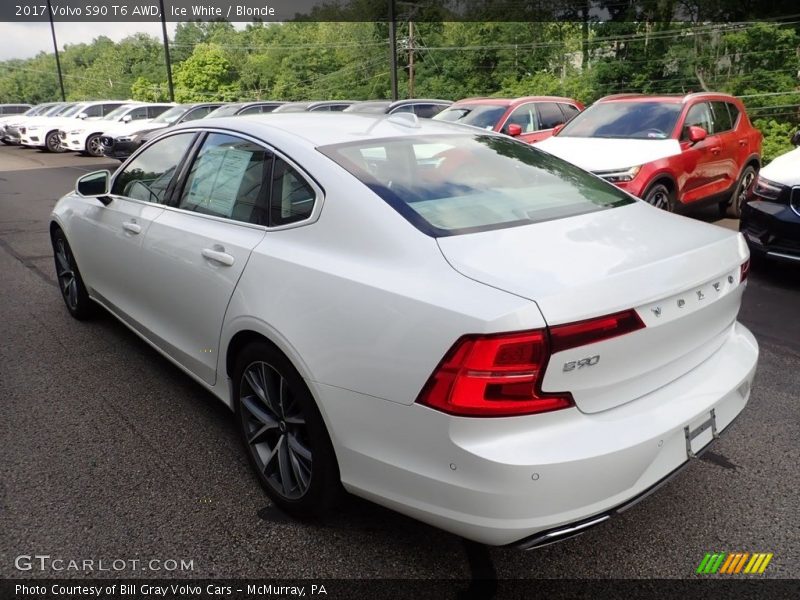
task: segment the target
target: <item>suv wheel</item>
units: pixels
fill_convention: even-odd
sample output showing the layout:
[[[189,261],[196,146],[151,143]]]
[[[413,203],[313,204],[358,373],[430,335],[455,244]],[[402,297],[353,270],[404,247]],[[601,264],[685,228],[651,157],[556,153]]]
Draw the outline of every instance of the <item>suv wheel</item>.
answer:
[[[644,201],[658,208],[660,208],[669,212],[675,212],[676,206],[676,200],[673,194],[665,184],[661,183],[656,183],[647,190],[643,197]]]
[[[97,157],[103,156],[101,140],[101,134],[96,134],[90,135],[87,139],[85,147],[86,153],[92,156]]]
[[[729,217],[738,218],[741,216],[741,211],[744,204],[747,200],[748,191],[753,184],[757,174],[755,169],[751,166],[747,166],[742,173],[732,196],[730,200],[727,204],[727,213]]]
[[[51,131],[46,135],[45,142],[45,151],[53,153],[58,153],[62,152],[60,139],[58,131]]]

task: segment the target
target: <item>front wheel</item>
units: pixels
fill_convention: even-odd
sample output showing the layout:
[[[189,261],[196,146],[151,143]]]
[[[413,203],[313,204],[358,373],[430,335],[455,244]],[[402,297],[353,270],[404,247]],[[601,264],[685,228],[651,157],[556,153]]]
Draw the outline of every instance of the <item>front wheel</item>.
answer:
[[[656,207],[673,213],[676,209],[676,200],[673,193],[662,183],[657,183],[650,187],[643,197],[644,201]]]
[[[326,515],[335,504],[341,490],[338,467],[332,444],[319,411],[303,379],[284,355],[266,342],[255,342],[245,347],[237,359],[234,373],[236,412],[240,435],[247,452],[250,463],[267,494],[278,507],[297,517],[321,517]]]
[[[747,166],[742,173],[740,177],[734,192],[727,206],[727,215],[733,218],[739,218],[744,204],[747,200],[748,193],[755,180],[757,173],[753,166]]]
[[[98,157],[103,156],[102,146],[101,139],[101,134],[93,134],[88,137],[85,146],[85,150],[87,154],[91,156]]]
[[[58,131],[52,131],[47,134],[45,141],[45,148],[47,152],[56,153],[62,152],[60,138]]]
[[[62,230],[58,229],[52,234],[52,242],[54,253],[56,273],[59,287],[64,301],[68,310],[73,317],[79,320],[85,320],[94,314],[96,306],[89,296],[83,281],[73,254]]]

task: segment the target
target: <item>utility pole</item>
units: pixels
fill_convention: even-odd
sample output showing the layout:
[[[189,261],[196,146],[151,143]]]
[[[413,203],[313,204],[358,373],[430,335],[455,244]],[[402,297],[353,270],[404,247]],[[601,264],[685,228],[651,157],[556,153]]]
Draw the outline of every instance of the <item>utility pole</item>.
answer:
[[[409,34],[408,41],[409,63],[408,98],[414,98],[414,78],[415,74],[414,71],[414,22],[409,20]]]
[[[169,95],[171,102],[175,102],[174,86],[172,77],[171,64],[166,24],[165,15],[164,4],[163,0],[159,0],[160,5],[163,43],[164,47],[166,68],[168,81]]]
[[[65,91],[58,48],[54,26],[52,9],[51,4],[51,0],[47,0],[48,13],[49,17],[51,32],[54,48],[59,82],[62,100],[62,101],[66,101]]]
[[[392,101],[396,101],[398,98],[397,81],[397,45],[396,38],[395,15],[395,0],[388,0],[389,4],[389,23],[390,59],[391,63],[390,67],[391,89]]]

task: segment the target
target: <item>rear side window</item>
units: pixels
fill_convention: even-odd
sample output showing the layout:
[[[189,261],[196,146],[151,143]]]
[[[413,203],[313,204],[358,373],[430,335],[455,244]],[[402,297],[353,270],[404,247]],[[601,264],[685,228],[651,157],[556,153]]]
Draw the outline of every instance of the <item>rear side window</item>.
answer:
[[[731,119],[732,127],[735,128],[739,125],[738,124],[740,113],[739,109],[735,105],[731,103],[727,103],[727,105]]]
[[[88,107],[81,112],[86,114],[88,118],[94,117],[98,117],[102,116],[102,105],[95,105]]]
[[[112,194],[155,203],[162,204],[166,202],[168,189],[177,168],[188,149],[194,137],[194,133],[187,132],[170,136],[157,141],[142,152],[120,172],[116,176],[111,190]]]
[[[414,111],[417,116],[421,118],[432,118],[440,112],[447,107],[447,105],[439,104],[419,104],[414,106]]]
[[[728,110],[728,104],[724,102],[711,102],[714,119],[714,133],[719,133],[731,130],[733,127],[731,116]]]
[[[147,111],[147,107],[140,107],[135,109],[128,113],[132,120],[140,120],[148,118]]]
[[[565,119],[563,114],[557,103],[547,102],[541,102],[536,104],[539,120],[540,128],[544,130],[551,129],[565,122]]]
[[[632,203],[633,199],[613,185],[603,181],[566,162],[525,143],[499,136],[479,133],[429,136],[411,136],[354,142],[321,147],[320,151],[343,167],[384,200],[421,231],[434,237],[453,235],[510,227],[584,214]]]
[[[311,215],[316,199],[316,194],[313,188],[298,171],[281,158],[276,157],[272,177],[272,194],[270,215],[270,225],[275,226],[285,225],[306,219]]]
[[[578,108],[572,105],[568,104],[560,104],[563,113],[566,120],[565,122],[568,121],[580,112]]]
[[[267,220],[265,183],[273,157],[265,148],[243,139],[223,134],[210,134],[204,143],[190,170],[177,208],[254,224],[267,225]]]
[[[147,117],[145,118],[151,119],[156,117],[163,113],[171,107],[168,106],[147,106]]]

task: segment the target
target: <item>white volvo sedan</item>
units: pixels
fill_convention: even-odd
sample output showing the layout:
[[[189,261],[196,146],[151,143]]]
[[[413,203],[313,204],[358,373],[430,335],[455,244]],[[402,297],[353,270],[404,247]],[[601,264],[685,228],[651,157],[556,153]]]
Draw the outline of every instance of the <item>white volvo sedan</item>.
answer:
[[[731,424],[747,403],[758,357],[757,343],[736,319],[750,264],[747,246],[739,233],[657,210],[596,177],[542,151],[502,135],[400,115],[286,114],[215,119],[178,126],[150,141],[116,171],[86,175],[55,207],[50,228],[60,289],[70,314],[83,320],[100,304],[235,411],[244,446],[266,492],[278,506],[299,517],[329,512],[342,489],[478,542],[529,548],[572,536],[632,505],[685,465]]]

